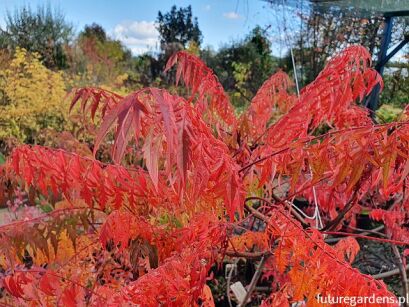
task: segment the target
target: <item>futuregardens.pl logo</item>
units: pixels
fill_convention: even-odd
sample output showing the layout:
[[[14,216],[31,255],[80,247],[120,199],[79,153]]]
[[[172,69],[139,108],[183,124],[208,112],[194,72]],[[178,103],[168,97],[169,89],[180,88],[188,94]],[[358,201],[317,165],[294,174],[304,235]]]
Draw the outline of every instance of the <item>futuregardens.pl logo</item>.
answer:
[[[370,296],[333,296],[329,295],[323,296],[319,295],[317,298],[318,302],[322,304],[327,305],[343,304],[349,306],[359,306],[362,304],[401,304],[409,301],[409,296],[405,298],[406,297],[382,296],[377,296],[374,294]]]

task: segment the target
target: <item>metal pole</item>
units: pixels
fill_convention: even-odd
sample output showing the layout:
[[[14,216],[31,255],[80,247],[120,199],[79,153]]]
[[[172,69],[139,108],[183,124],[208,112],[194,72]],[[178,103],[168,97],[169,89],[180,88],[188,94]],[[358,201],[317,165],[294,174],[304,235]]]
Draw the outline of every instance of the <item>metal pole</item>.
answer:
[[[385,16],[385,28],[383,32],[383,36],[380,51],[378,57],[378,63],[383,63],[387,56],[388,49],[391,39],[393,23],[393,16]],[[381,86],[380,88],[380,84],[377,84],[372,91],[367,100],[365,105],[371,110],[371,117],[374,118],[375,116],[375,112],[378,106],[379,97]],[[376,69],[381,75],[383,74],[385,65],[379,65]]]
[[[397,53],[408,43],[409,43],[409,33],[392,51],[388,54],[387,55],[382,61],[377,63],[375,67],[378,71],[379,69],[379,68],[383,66]]]
[[[297,95],[299,98],[300,94],[298,81],[297,74],[297,69],[295,64],[295,60],[293,52],[293,50],[291,47],[290,49],[292,60],[294,75],[295,82],[296,82]]]
[[[378,63],[382,63],[385,58],[387,57],[387,53],[389,45],[391,41],[393,22],[393,16],[389,16],[385,18],[385,28],[382,39],[380,52],[378,58]],[[384,65],[381,65],[377,70],[382,76],[384,69]]]

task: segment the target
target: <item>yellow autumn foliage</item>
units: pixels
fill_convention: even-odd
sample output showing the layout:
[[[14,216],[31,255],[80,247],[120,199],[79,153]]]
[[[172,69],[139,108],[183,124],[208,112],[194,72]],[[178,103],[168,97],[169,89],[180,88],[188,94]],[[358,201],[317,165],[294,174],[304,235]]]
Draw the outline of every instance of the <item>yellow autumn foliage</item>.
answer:
[[[58,246],[56,252],[55,252],[50,240],[47,242],[49,253],[48,257],[43,251],[39,250],[35,253],[31,247],[27,247],[27,251],[28,251],[30,255],[33,255],[33,261],[35,265],[41,265],[45,263],[49,263],[51,261],[59,263],[63,263],[67,261],[74,256],[75,252],[73,244],[68,235],[65,229],[58,237]]]
[[[9,137],[14,137],[22,141],[35,140],[35,134],[41,129],[46,127],[61,130],[65,122],[65,118],[67,111],[67,105],[63,102],[66,92],[63,76],[61,72],[55,72],[46,68],[41,62],[38,54],[30,54],[24,49],[17,48],[11,61],[0,70],[0,140]]]

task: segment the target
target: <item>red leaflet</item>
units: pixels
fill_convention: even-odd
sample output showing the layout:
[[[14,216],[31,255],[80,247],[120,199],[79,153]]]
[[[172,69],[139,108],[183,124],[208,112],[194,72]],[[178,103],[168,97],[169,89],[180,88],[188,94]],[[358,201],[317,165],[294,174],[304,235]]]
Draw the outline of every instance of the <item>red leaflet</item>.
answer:
[[[288,90],[293,87],[293,84],[289,78],[288,75],[281,71],[279,71],[271,76],[268,80],[266,80],[257,92],[256,96],[252,100],[250,105],[242,120],[248,120],[249,130],[250,128],[249,134],[256,136],[260,136],[265,130],[268,122],[273,114],[273,109],[277,106],[280,111],[284,113],[288,111],[293,106],[297,99],[295,95],[288,93]]]
[[[64,289],[60,299],[62,304],[65,306],[72,307],[85,306],[84,295],[84,289],[81,287],[73,283],[73,284]]]
[[[141,125],[140,123],[143,113],[148,113],[148,110],[145,105],[139,99],[139,92],[136,92],[127,96],[115,107],[105,116],[98,133],[95,141],[94,154],[99,147],[102,141],[112,126],[117,120],[117,130],[115,136],[115,141],[112,153],[113,159],[116,163],[119,163],[124,154],[128,142],[132,132],[137,140],[141,132]]]
[[[372,219],[376,221],[381,221],[384,217],[387,212],[385,210],[379,209],[375,209],[371,211],[370,215],[371,219]]]
[[[55,276],[52,272],[46,272],[40,280],[39,285],[39,289],[47,295],[50,296],[54,296],[56,295],[56,291],[59,287],[59,282],[60,284],[59,278]]]
[[[334,249],[338,255],[338,258],[342,261],[346,261],[352,264],[354,260],[360,249],[360,247],[358,243],[354,238],[350,237],[346,237],[338,242],[334,247]]]
[[[13,275],[6,276],[4,279],[4,285],[8,292],[12,295],[17,298],[22,298],[25,293],[23,289],[24,285],[25,285],[29,284],[32,280],[28,276],[29,272],[18,272]]]
[[[191,152],[190,147],[192,143],[189,134],[188,126],[185,118],[183,116],[179,123],[177,139],[178,148],[177,149],[178,154],[177,157],[177,165],[181,178],[183,187],[186,183],[187,172],[189,163],[191,157]]]
[[[188,100],[193,100],[196,94],[198,96],[197,103],[197,108],[201,113],[209,109],[208,117],[213,118],[213,112],[217,114],[227,125],[231,126],[235,124],[236,120],[234,113],[233,107],[230,102],[228,97],[225,93],[223,88],[214,74],[200,59],[185,51],[179,51],[172,56],[168,61],[165,70],[165,72],[171,69],[174,65],[178,64],[176,75],[176,85],[179,81],[180,77],[182,77],[185,84],[191,91],[191,98]]]
[[[136,217],[126,212],[122,212],[116,210],[110,214],[102,227],[100,231],[100,241],[103,247],[106,248],[107,244],[110,240],[113,240],[114,246],[119,246],[119,251],[125,250],[128,246],[129,240],[133,239],[136,237],[141,237],[151,243],[153,234],[150,224],[140,218],[139,221]]]
[[[83,113],[86,113],[87,107],[90,112],[91,118],[94,120],[97,109],[102,105],[101,112],[102,117],[104,117],[105,113],[114,107],[123,97],[117,94],[103,89],[97,88],[77,88],[72,90],[70,94],[74,95],[73,96],[70,107],[70,112],[79,101],[81,101],[81,109]],[[89,102],[91,104],[88,106]]]

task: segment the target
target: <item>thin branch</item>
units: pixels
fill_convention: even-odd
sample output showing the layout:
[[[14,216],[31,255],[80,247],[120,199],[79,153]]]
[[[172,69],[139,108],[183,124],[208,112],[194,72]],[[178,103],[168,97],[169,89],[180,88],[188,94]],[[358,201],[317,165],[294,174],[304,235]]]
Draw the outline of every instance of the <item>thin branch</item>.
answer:
[[[241,304],[238,305],[238,307],[242,307],[247,305],[247,302],[255,288],[256,285],[261,275],[265,262],[267,258],[264,255],[261,259],[257,269],[249,285],[245,296]]]
[[[245,252],[233,251],[229,250],[225,252],[225,256],[226,255],[230,257],[239,257],[244,258],[257,260],[262,258],[269,253],[269,251],[257,252]]]
[[[355,201],[357,197],[357,188],[354,192],[354,193],[348,203],[344,206],[343,210],[339,213],[337,217],[328,223],[322,230],[326,231],[327,230],[331,230],[337,227],[339,224],[343,219],[347,213],[351,210],[356,203]]]
[[[384,229],[384,225],[381,225],[377,227],[372,229],[363,229],[350,226],[346,226],[346,227],[356,231],[360,231],[361,233],[359,234],[364,235],[371,234],[380,236],[381,237],[387,237],[387,235],[379,231],[383,229]]]
[[[239,173],[242,172],[247,169],[254,165],[264,161],[276,155],[284,152],[290,149],[290,147],[287,147],[280,150],[266,156],[258,159],[242,167],[239,171]]]
[[[375,279],[382,279],[394,276],[395,275],[400,274],[400,268],[398,268],[385,272],[374,275],[371,276]],[[409,263],[407,266],[406,264],[405,270],[409,270]]]
[[[229,306],[232,307],[233,307],[232,304],[230,296],[230,285],[232,276],[234,269],[235,268],[231,268],[229,274],[227,278],[226,293],[228,300]],[[235,267],[236,266],[238,262],[238,258],[234,263]]]
[[[343,232],[329,231],[321,231],[322,234],[337,235],[348,236],[355,237],[368,240],[381,242],[385,243],[389,243],[402,246],[409,246],[409,242],[398,241],[390,239],[380,238],[367,236],[365,235],[350,233]]]
[[[385,234],[378,232],[384,228],[384,225],[381,225],[371,230],[365,230],[357,228],[351,227],[349,225],[349,228],[362,231],[364,231],[358,234],[360,235],[366,235],[371,234],[378,235],[384,237],[386,236],[384,235]],[[334,243],[339,241],[343,239],[343,237],[333,237],[335,238],[331,238],[325,239],[326,244],[327,243]]]
[[[249,97],[244,94],[237,86],[236,89],[241,95],[242,95],[244,99],[251,103],[252,101]]]
[[[246,204],[245,203],[245,208],[253,215],[259,219],[265,222],[266,223],[270,222],[269,221],[269,218],[255,209]]]
[[[251,197],[247,197],[245,200],[245,202],[253,200],[257,200],[265,202],[270,206],[273,207],[278,207],[276,206],[280,204],[284,204],[288,201],[286,200],[281,199],[273,193],[271,194],[272,198],[276,201],[276,204],[274,204],[268,200],[264,198],[260,197],[253,196]],[[308,227],[309,227],[309,225],[301,215],[295,210],[290,205],[290,212],[300,221],[303,226]],[[253,213],[250,209],[249,211],[250,211]],[[246,208],[248,209],[247,205]]]
[[[402,290],[403,291],[402,296],[406,298],[407,297],[408,297],[409,292],[407,275],[402,259],[401,255],[396,245],[392,244],[391,247],[395,256],[396,262],[397,265],[401,276]],[[405,301],[404,306],[408,307],[408,302],[406,302]]]

